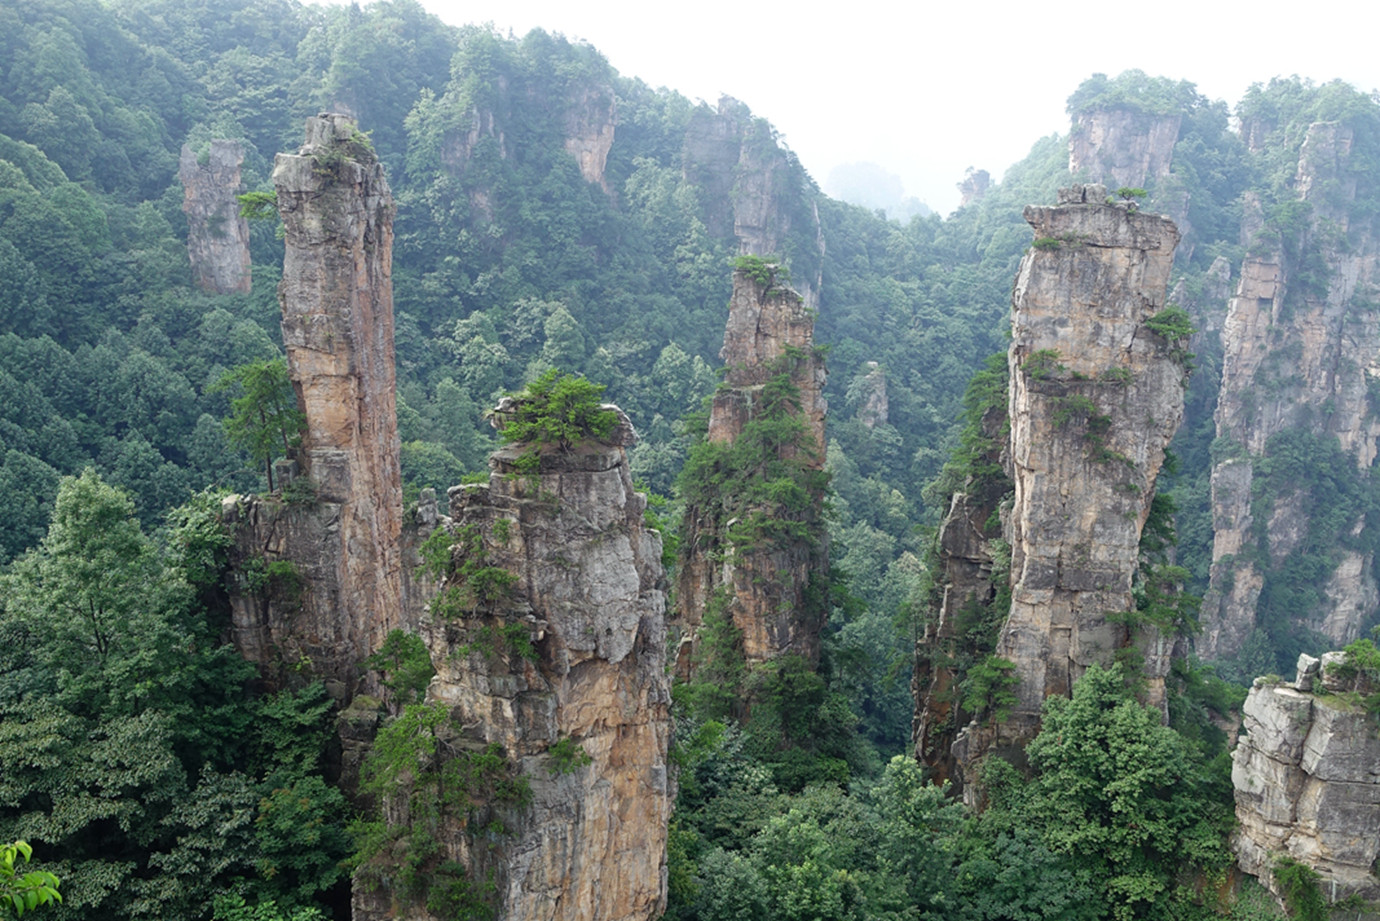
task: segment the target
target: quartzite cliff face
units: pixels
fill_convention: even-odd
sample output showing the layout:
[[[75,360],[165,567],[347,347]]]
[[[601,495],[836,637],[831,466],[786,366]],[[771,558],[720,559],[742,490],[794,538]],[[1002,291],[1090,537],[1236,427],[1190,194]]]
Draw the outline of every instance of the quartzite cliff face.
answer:
[[[824,611],[810,593],[811,578],[825,576],[828,566],[822,515],[823,490],[816,490],[801,509],[737,507],[739,496],[723,494],[703,497],[685,509],[683,551],[677,579],[677,623],[683,635],[676,665],[678,679],[691,679],[698,632],[708,606],[721,603],[741,634],[744,659],[752,665],[795,652],[813,663],[817,658]],[[796,291],[739,269],[736,273],[722,355],[727,369],[723,384],[713,398],[706,437],[711,444],[732,445],[764,414],[764,396],[770,382],[785,373],[798,402],[788,412],[803,425],[799,441],[778,447],[779,455],[806,470],[821,471],[824,460],[824,364],[813,343],[813,314]],[[731,531],[755,514],[792,521],[811,531],[811,538],[795,539],[767,536],[749,542],[735,541]]]
[[[807,307],[817,307],[821,285],[824,244],[818,211],[807,192],[808,178],[793,154],[779,146],[767,120],[753,117],[746,105],[725,95],[714,112],[700,107],[694,113],[687,128],[683,148],[684,179],[703,190],[700,198],[709,234],[718,238],[734,238],[741,254],[772,254],[785,258]]]
[[[195,151],[186,144],[182,149],[179,164],[179,177],[184,187],[184,209],[188,222],[188,250],[195,283],[204,291],[215,294],[247,294],[251,289],[251,270],[248,223],[241,215],[237,196],[241,189],[241,166],[244,156],[242,144],[235,140],[218,139],[211,141],[205,164],[199,162]]]
[[[1240,651],[1255,627],[1272,572],[1309,545],[1330,545],[1333,554],[1315,606],[1289,615],[1339,645],[1353,641],[1380,605],[1380,589],[1372,572],[1372,553],[1349,547],[1366,522],[1359,512],[1326,533],[1313,533],[1319,498],[1294,483],[1274,484],[1275,501],[1269,509],[1260,504],[1260,462],[1274,453],[1272,437],[1303,436],[1320,442],[1333,438],[1363,477],[1377,458],[1380,424],[1372,394],[1380,369],[1380,325],[1377,321],[1380,248],[1366,221],[1353,226],[1349,211],[1357,193],[1357,174],[1348,168],[1353,138],[1346,126],[1328,122],[1311,125],[1301,149],[1293,185],[1302,218],[1290,226],[1267,225],[1258,202],[1248,201],[1242,241],[1251,245],[1222,328],[1222,384],[1215,418],[1219,445],[1227,446],[1212,472],[1214,539],[1211,583],[1202,611],[1204,629],[1198,648],[1205,658],[1228,658]],[[1264,132],[1258,125],[1247,136]]]
[[[285,465],[307,501],[286,503],[273,497],[227,500],[226,515],[235,525],[242,572],[279,560],[291,561],[297,574],[245,588],[233,601],[235,640],[245,655],[268,671],[308,663],[338,698],[349,699],[358,687],[362,662],[406,616],[402,571],[402,503],[395,405],[391,264],[393,202],[382,169],[352,120],[336,114],[308,119],[306,143],[298,154],[278,154],[273,177],[286,233],[286,257],[279,295],[289,373],[306,421],[295,472]]]
[[[1110,665],[1119,649],[1134,645],[1142,656],[1151,702],[1161,701],[1171,642],[1150,627],[1132,628],[1116,615],[1135,611],[1131,588],[1139,561],[1139,544],[1166,447],[1182,420],[1186,372],[1180,342],[1169,340],[1146,324],[1162,310],[1178,232],[1169,219],[1106,203],[1106,187],[1090,185],[1060,191],[1058,207],[1028,207],[1025,214],[1037,237],[1021,265],[1013,296],[1013,340],[1008,356],[1010,432],[1006,460],[1014,495],[1004,530],[1010,546],[1011,605],[995,653],[1015,664],[1017,702],[1010,720],[990,727],[973,723],[955,744],[958,761],[967,766],[995,747],[1020,749],[1037,731],[1044,698],[1067,694],[1090,664]],[[979,570],[984,564],[980,554],[970,554]],[[960,527],[969,514],[950,519]]]
[[[1380,849],[1380,740],[1373,717],[1347,695],[1355,689],[1355,679],[1343,679],[1336,668],[1344,663],[1344,653],[1330,652],[1319,660],[1302,655],[1294,685],[1258,679],[1244,704],[1244,733],[1233,755],[1232,775],[1239,826],[1232,845],[1242,869],[1279,894],[1273,871],[1278,858],[1288,856],[1319,872],[1323,895],[1332,901],[1354,894],[1372,900],[1380,896],[1380,883],[1371,871]]]
[[[666,760],[670,730],[665,637],[665,587],[660,536],[644,526],[645,497],[633,490],[625,449],[634,439],[631,426],[619,411],[620,423],[607,439],[542,450],[535,474],[517,461],[530,448],[515,444],[493,455],[489,483],[452,488],[448,531],[455,536],[454,566],[421,629],[438,671],[427,698],[448,708],[460,747],[497,743],[530,785],[531,803],[509,809],[504,833],[477,835],[460,820],[451,820],[437,837],[446,857],[464,866],[473,880],[494,879],[499,918],[539,921],[648,921],[664,911],[666,894],[666,838],[671,799]],[[515,578],[506,590],[486,596],[465,581],[466,563],[498,568]],[[357,902],[356,918],[431,918],[418,907],[363,910],[377,894]]]

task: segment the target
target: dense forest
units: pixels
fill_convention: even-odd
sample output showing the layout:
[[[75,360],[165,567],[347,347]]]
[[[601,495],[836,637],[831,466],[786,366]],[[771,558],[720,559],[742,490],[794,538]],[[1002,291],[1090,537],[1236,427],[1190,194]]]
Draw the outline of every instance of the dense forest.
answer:
[[[1090,670],[1069,699],[1052,701],[1025,765],[989,764],[986,809],[972,813],[931,783],[910,753],[913,651],[934,598],[935,532],[953,493],[985,474],[982,414],[1005,396],[1004,363],[983,363],[1006,348],[1012,279],[1032,236],[1021,212],[1071,180],[1068,136],[1045,137],[991,189],[950,216],[915,216],[905,223],[826,197],[765,120],[734,99],[710,106],[616,73],[594,48],[537,30],[519,39],[443,24],[412,0],[323,8],[282,0],[0,0],[0,540],[0,841],[32,843],[35,865],[60,877],[63,903],[39,907],[40,917],[253,920],[348,918],[348,884],[370,828],[339,789],[334,702],[310,675],[270,695],[225,639],[226,534],[217,521],[221,494],[267,490],[263,460],[229,425],[246,367],[282,357],[277,298],[284,249],[276,217],[251,221],[252,290],[214,295],[194,283],[178,167],[184,147],[204,164],[215,138],[241,142],[244,193],[268,193],[273,154],[299,146],[304,118],[321,111],[351,112],[384,165],[397,203],[393,275],[402,467],[407,502],[481,472],[497,443],[482,411],[556,368],[600,382],[640,432],[630,463],[669,538],[674,535],[707,399],[715,390],[733,260],[747,243],[735,212],[754,196],[776,229],[765,237],[817,314],[815,339],[828,347],[829,621],[818,671],[781,670],[746,723],[701,686],[677,692],[668,919],[1018,919],[1276,917],[1277,906],[1258,888],[1228,899],[1232,802],[1224,721],[1257,673],[1288,673],[1299,652],[1330,648],[1304,612],[1346,549],[1373,561],[1377,496],[1368,469],[1343,456],[1336,432],[1288,430],[1251,449],[1218,433],[1225,281],[1252,252],[1243,220],[1272,233],[1304,291],[1329,273],[1314,244],[1369,232],[1380,212],[1380,102],[1347,86],[1288,79],[1256,85],[1234,110],[1185,84],[1132,72],[1071,87],[1070,115],[1107,110],[1179,118],[1171,165],[1151,182],[1149,206],[1175,212],[1183,230],[1173,291],[1200,331],[1175,471],[1162,478],[1161,560],[1182,567],[1181,590],[1196,599],[1214,586],[1212,475],[1221,460],[1256,452],[1258,526],[1304,482],[1318,508],[1297,554],[1256,551],[1264,587],[1258,622],[1244,645],[1209,666],[1190,656],[1175,665],[1169,725],[1137,699],[1134,673]],[[1292,193],[1309,124],[1343,122],[1354,135],[1346,230],[1312,224]],[[372,665],[414,691],[427,668],[403,656]],[[612,138],[597,169],[574,155],[570,138]],[[1262,405],[1301,382],[1259,371]],[[975,640],[966,693],[991,697]],[[458,919],[492,916],[480,898],[453,909]]]

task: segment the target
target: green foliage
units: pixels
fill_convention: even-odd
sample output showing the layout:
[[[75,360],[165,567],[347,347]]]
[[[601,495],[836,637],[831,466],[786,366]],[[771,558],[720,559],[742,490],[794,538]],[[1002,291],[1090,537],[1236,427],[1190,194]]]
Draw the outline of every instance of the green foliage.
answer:
[[[799,390],[791,377],[794,369],[809,358],[802,353],[787,352],[758,394],[742,396],[753,403],[740,432],[731,442],[713,441],[702,435],[692,447],[677,484],[680,497],[701,521],[697,540],[715,540],[711,535],[723,533],[739,552],[749,552],[763,546],[819,545],[822,539],[823,499],[830,475],[819,467],[818,447],[806,422],[800,417]],[[731,529],[726,523],[737,518]]]
[[[1104,74],[1095,74],[1083,82],[1067,100],[1067,110],[1071,115],[1078,116],[1104,110],[1124,110],[1151,116],[1166,115],[1201,104],[1203,100],[1192,83],[1147,75],[1143,71],[1132,69],[1110,79]]]
[[[493,605],[510,597],[519,577],[506,568],[492,564],[481,526],[477,523],[468,523],[457,528],[439,527],[424,541],[419,551],[422,561],[422,570],[434,578],[445,579],[445,588],[432,602],[432,611],[443,618],[458,618],[481,607]],[[499,519],[504,522],[501,529],[506,533],[507,520]],[[496,520],[490,528],[500,528]],[[507,544],[505,536],[498,542]]]
[[[1014,688],[1020,683],[1013,662],[995,655],[990,655],[968,670],[962,685],[962,705],[964,709],[988,725],[1003,723],[1008,719],[1017,701]]]
[[[1145,325],[1153,332],[1172,343],[1192,336],[1196,331],[1187,312],[1182,308],[1172,304],[1167,306],[1146,321]]]
[[[312,907],[299,908],[294,910],[280,908],[274,900],[270,899],[249,905],[241,895],[231,893],[216,895],[214,902],[214,913],[211,921],[325,921],[326,915],[319,909]]]
[[[1114,194],[1120,199],[1128,201],[1138,199],[1144,199],[1148,196],[1148,192],[1144,188],[1136,187],[1123,186],[1116,189]]]
[[[732,266],[734,271],[745,275],[762,288],[768,289],[778,284],[785,285],[789,280],[789,275],[786,270],[775,257],[764,257],[753,255],[741,255],[733,259]]]
[[[365,667],[385,673],[381,684],[391,691],[395,700],[404,706],[421,700],[431,679],[435,673],[427,647],[420,637],[396,628],[388,634],[382,646],[365,660]]]
[[[505,443],[531,445],[533,454],[544,446],[556,446],[568,451],[575,443],[589,438],[602,439],[607,437],[617,424],[616,412],[602,407],[600,400],[605,388],[583,378],[551,369],[529,384],[522,392],[511,395],[516,405],[511,416],[503,418],[500,436]]]
[[[1230,863],[1224,835],[1231,826],[1231,802],[1218,799],[1196,755],[1172,729],[1163,726],[1158,708],[1143,706],[1128,696],[1120,667],[1105,671],[1094,666],[1077,682],[1071,699],[1047,698],[1040,733],[1026,749],[1034,772],[1024,810],[1054,854],[1080,855],[1095,871],[1113,919],[1132,919],[1152,907],[1181,899],[1173,884],[1185,865],[1218,872]]]
[[[377,817],[355,823],[351,830],[357,846],[351,861],[358,877],[373,885],[387,885],[397,898],[421,904],[454,907],[466,906],[467,917],[485,917],[495,893],[492,885],[474,881],[464,867],[443,859],[438,840],[443,828],[470,828],[490,834],[504,834],[504,817],[530,803],[532,794],[527,779],[519,774],[498,743],[475,749],[462,740],[445,704],[411,704],[381,729],[361,770],[361,790],[378,798]],[[387,798],[393,805],[385,811],[381,803]]]
[[[1060,361],[1060,353],[1054,349],[1041,349],[1031,353],[1021,365],[1021,370],[1033,380],[1045,380],[1068,369]]]
[[[250,220],[273,220],[278,218],[278,212],[276,191],[261,192],[247,192],[236,196],[239,203],[239,212],[240,216]]]
[[[1327,905],[1321,890],[1319,874],[1303,864],[1287,856],[1281,856],[1276,861],[1272,871],[1276,882],[1280,887],[1290,917],[1302,921],[1325,921],[1329,916]]]
[[[1031,241],[1032,248],[1043,251],[1056,251],[1062,246],[1063,242],[1059,237],[1038,237]]]
[[[272,461],[280,446],[285,455],[298,440],[306,419],[298,408],[284,359],[274,359],[242,365],[224,373],[213,386],[213,392],[235,390],[241,394],[231,400],[231,414],[224,422],[226,434],[232,443],[244,449],[255,461],[264,465],[269,488],[273,490]]]
[[[573,773],[592,763],[592,758],[584,748],[569,737],[560,739],[547,748],[547,753],[551,760],[549,771],[553,776]]]
[[[676,683],[671,690],[679,710],[697,721],[716,721],[742,715],[740,690],[747,674],[742,648],[742,635],[727,610],[728,596],[726,589],[722,589],[707,602],[696,636],[696,647],[692,653],[695,681]]]
[[[5,914],[20,917],[39,906],[63,901],[59,890],[60,882],[57,876],[50,872],[39,870],[21,872],[19,863],[28,864],[32,856],[32,847],[25,841],[20,840],[0,845],[0,906]]]

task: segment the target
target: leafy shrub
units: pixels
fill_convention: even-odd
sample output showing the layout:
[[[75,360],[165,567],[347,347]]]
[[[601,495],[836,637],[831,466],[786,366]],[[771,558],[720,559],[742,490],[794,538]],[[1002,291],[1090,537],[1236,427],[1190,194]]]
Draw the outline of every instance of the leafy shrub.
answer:
[[[548,748],[547,753],[551,759],[549,770],[552,775],[562,775],[572,773],[592,763],[592,758],[585,749],[568,736],[559,740]]]
[[[1167,306],[1145,322],[1145,326],[1171,343],[1190,337],[1196,330],[1187,311],[1176,305],[1171,304]]]
[[[606,439],[618,423],[617,413],[603,407],[600,400],[605,390],[604,385],[597,385],[582,377],[563,373],[552,368],[519,393],[512,394],[515,405],[513,416],[504,422],[499,434],[504,443],[540,446],[557,445],[563,450],[569,450],[575,443],[588,438]]]

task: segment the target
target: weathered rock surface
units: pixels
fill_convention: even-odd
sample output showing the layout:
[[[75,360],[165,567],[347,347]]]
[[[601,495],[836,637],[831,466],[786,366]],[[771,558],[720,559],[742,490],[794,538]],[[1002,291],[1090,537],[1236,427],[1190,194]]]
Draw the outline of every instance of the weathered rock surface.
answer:
[[[864,364],[867,372],[853,385],[859,389],[857,404],[857,417],[867,428],[872,429],[881,424],[888,424],[889,410],[886,373],[876,361],[869,361]]]
[[[285,266],[279,296],[289,371],[306,422],[294,473],[309,501],[291,505],[274,498],[238,500],[233,509],[237,546],[244,561],[290,561],[298,570],[293,586],[268,584],[269,591],[247,591],[233,599],[236,645],[267,671],[309,663],[340,699],[348,700],[360,685],[360,664],[405,617],[402,565],[402,501],[396,424],[391,273],[393,202],[380,164],[350,119],[335,114],[307,119],[307,142],[298,154],[278,154],[273,175],[286,234]]]
[[[1352,141],[1350,129],[1331,122],[1312,125],[1301,149],[1293,188],[1314,216],[1287,241],[1264,227],[1258,205],[1246,208],[1242,237],[1252,244],[1222,328],[1222,382],[1215,418],[1219,442],[1235,447],[1234,455],[1219,461],[1211,477],[1215,529],[1211,581],[1202,612],[1204,631],[1197,648],[1205,658],[1227,658],[1238,652],[1256,625],[1256,612],[1268,573],[1262,569],[1257,550],[1251,506],[1256,467],[1273,435],[1292,430],[1335,439],[1361,471],[1371,468],[1380,446],[1380,421],[1368,398],[1372,379],[1380,375],[1380,325],[1376,321],[1379,246],[1367,227],[1351,229],[1347,208],[1356,196],[1356,172],[1347,169]],[[1353,641],[1380,604],[1380,588],[1371,572],[1371,554],[1339,546],[1318,609],[1299,614],[1337,645]],[[1260,548],[1275,566],[1308,535],[1313,504],[1304,494],[1280,494]],[[1341,545],[1365,523],[1360,517],[1346,523],[1334,540]]]
[[[1188,218],[1189,198],[1187,189],[1171,172],[1174,147],[1178,139],[1182,118],[1179,114],[1160,115],[1114,107],[1077,113],[1074,117],[1069,140],[1069,171],[1083,181],[1099,183],[1114,189],[1124,187],[1148,189],[1150,195],[1144,206],[1173,219],[1180,234],[1177,257],[1182,265],[1191,258],[1195,241]]]
[[[545,106],[563,130],[563,147],[575,160],[584,179],[599,186],[607,194],[614,194],[605,179],[607,159],[614,142],[617,123],[615,89],[605,82],[571,82],[568,93],[545,99]],[[508,130],[513,122],[514,93],[535,92],[530,87],[514,90],[513,81],[503,75],[495,79],[497,95],[485,104],[475,104],[457,114],[456,127],[447,131],[441,141],[441,161],[453,175],[464,176],[481,141],[491,140],[499,157],[506,160],[514,153]],[[471,204],[487,217],[492,218],[491,188],[472,187],[469,194]]]
[[[514,462],[526,448],[513,445],[492,455],[490,482],[451,489],[451,530],[459,536],[456,564],[481,554],[484,563],[517,576],[510,590],[495,601],[478,598],[456,574],[442,585],[444,603],[434,604],[421,629],[438,672],[429,689],[428,701],[444,703],[472,743],[499,743],[530,783],[533,800],[510,820],[507,834],[477,836],[461,827],[446,828],[441,844],[447,858],[465,865],[476,880],[493,870],[500,918],[540,921],[642,921],[660,916],[666,901],[666,835],[671,802],[666,760],[670,728],[665,636],[665,588],[660,536],[642,523],[646,498],[633,490],[625,449],[635,438],[622,412],[620,425],[606,442],[585,441],[567,451],[543,450],[537,474],[521,474]],[[568,760],[563,771],[550,748],[558,743],[577,746],[590,761]],[[431,918],[421,909],[395,908],[385,915],[356,912],[356,917]]]
[[[683,634],[676,664],[678,679],[693,677],[692,659],[705,610],[716,597],[723,597],[735,626],[742,631],[744,656],[749,664],[764,662],[793,652],[813,661],[817,660],[823,612],[809,598],[811,574],[827,574],[828,562],[822,519],[822,492],[811,496],[808,507],[792,515],[813,530],[812,539],[768,539],[747,550],[735,548],[728,529],[755,510],[738,509],[727,519],[724,505],[737,497],[724,495],[708,504],[688,507],[684,516],[683,559],[678,570],[676,624]],[[761,413],[764,387],[774,377],[786,371],[799,396],[796,414],[807,430],[800,446],[782,445],[779,456],[797,459],[806,469],[821,470],[825,455],[824,418],[827,406],[822,396],[826,369],[813,341],[813,314],[799,294],[790,288],[753,279],[743,271],[736,271],[723,350],[727,374],[711,405],[707,437],[710,442],[733,443]],[[770,517],[787,517],[783,510],[773,508]]]
[[[1332,652],[1323,657],[1322,675],[1316,678],[1319,660],[1301,656],[1298,679],[1293,686],[1258,679],[1244,704],[1245,731],[1234,752],[1232,773],[1239,829],[1231,842],[1241,868],[1278,893],[1272,871],[1277,858],[1288,855],[1320,873],[1324,895],[1333,901],[1356,893],[1369,900],[1380,896],[1380,882],[1370,871],[1380,851],[1380,739],[1374,719],[1360,707],[1328,666],[1338,664],[1342,654]]]
[[[1181,116],[1177,114],[1158,116],[1120,108],[1110,108],[1081,113],[1075,116],[1069,140],[1069,170],[1076,175],[1082,174],[1109,187],[1144,187],[1165,178],[1169,173],[1174,145],[1178,138]]]
[[[821,284],[824,243],[817,209],[812,204],[802,211],[800,190],[807,179],[794,155],[779,146],[766,119],[754,118],[746,105],[725,95],[714,112],[701,108],[695,111],[687,128],[683,150],[684,176],[701,189],[706,225],[712,237],[735,237],[740,254],[775,254],[789,260],[794,282],[808,307],[817,308]]]
[[[938,533],[938,553],[941,569],[935,581],[940,593],[936,611],[927,618],[922,636],[917,641],[912,690],[917,705],[912,727],[912,739],[917,760],[929,767],[934,783],[951,782],[956,792],[963,792],[964,780],[953,751],[954,741],[973,716],[963,709],[958,687],[961,677],[955,668],[961,642],[974,643],[971,633],[982,632],[977,622],[994,604],[1002,582],[1009,584],[1008,556],[1002,555],[1003,541],[993,539],[992,524],[1012,484],[1003,476],[988,476],[965,484],[965,491],[953,494],[949,511]],[[1001,435],[1007,418],[1004,410],[989,412],[982,422],[983,431],[993,446],[981,461],[996,466],[1007,446]]]
[[[969,168],[965,174],[964,180],[956,185],[961,193],[960,208],[979,201],[984,198],[991,185],[991,177],[989,171],[982,169],[976,170]]]
[[[189,144],[182,147],[179,163],[179,177],[184,187],[183,209],[188,221],[188,250],[195,284],[204,291],[215,294],[245,294],[252,289],[248,223],[241,215],[237,195],[242,191],[241,166],[244,156],[242,144],[238,140],[216,139],[211,141],[206,163],[202,164]]]
[[[575,93],[565,114],[565,134],[564,147],[576,160],[584,179],[601,187],[605,193],[612,193],[604,174],[608,156],[614,141],[616,121],[615,96],[612,86],[584,87]]]
[[[1140,534],[1147,517],[1165,449],[1182,420],[1186,373],[1178,347],[1146,325],[1162,308],[1178,233],[1170,219],[1107,203],[1105,187],[1094,185],[1061,190],[1057,207],[1027,207],[1025,214],[1038,239],[1021,264],[1013,296],[1013,341],[1009,351],[1009,475],[1015,490],[1009,525],[1012,602],[995,652],[1015,664],[1017,705],[1010,720],[996,731],[971,727],[960,761],[970,761],[996,745],[1022,745],[1037,733],[1041,706],[1047,696],[1066,695],[1090,664],[1110,665],[1118,649],[1134,645],[1143,656],[1150,702],[1161,702],[1172,643],[1152,628],[1130,629],[1115,616],[1133,610],[1132,579],[1138,567]]]

